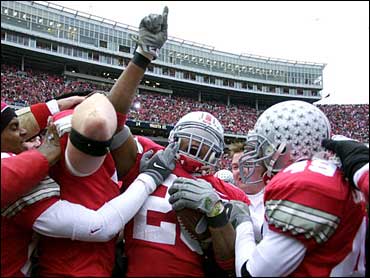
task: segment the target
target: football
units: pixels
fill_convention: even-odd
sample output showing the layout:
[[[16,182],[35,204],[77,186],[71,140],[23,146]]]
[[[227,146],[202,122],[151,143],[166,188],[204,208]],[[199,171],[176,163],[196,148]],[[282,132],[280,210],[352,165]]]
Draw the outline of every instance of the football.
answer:
[[[189,233],[192,238],[197,240],[199,241],[203,241],[207,239],[211,236],[207,226],[207,222],[204,214],[196,210],[195,210],[188,208],[184,208],[184,209],[177,211],[176,210],[176,214],[178,221],[183,228]]]

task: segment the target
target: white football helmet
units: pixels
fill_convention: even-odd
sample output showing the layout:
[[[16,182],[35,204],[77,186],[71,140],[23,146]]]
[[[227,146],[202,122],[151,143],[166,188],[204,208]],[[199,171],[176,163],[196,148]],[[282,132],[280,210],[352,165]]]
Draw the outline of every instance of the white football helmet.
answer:
[[[226,169],[222,169],[218,171],[213,175],[216,177],[224,181],[229,183],[234,184],[234,182],[233,175],[231,171]]]
[[[253,130],[248,133],[247,138],[247,149],[241,157],[239,161],[240,174],[244,183],[248,183],[259,163],[265,166],[267,170],[264,174],[269,178],[287,166],[296,161],[307,159],[311,159],[314,154],[325,150],[320,146],[323,139],[330,138],[330,125],[329,121],[323,112],[312,104],[301,101],[292,100],[279,103],[272,106],[263,112],[257,120]]]
[[[189,141],[187,150],[183,150],[179,149],[179,153],[184,155],[205,165],[216,166],[218,161],[222,154],[224,149],[224,131],[222,126],[218,120],[214,116],[207,112],[195,111],[197,112],[191,112],[182,117],[176,124],[174,128],[170,133],[169,138],[169,142],[178,142],[181,146],[181,140],[188,139]]]

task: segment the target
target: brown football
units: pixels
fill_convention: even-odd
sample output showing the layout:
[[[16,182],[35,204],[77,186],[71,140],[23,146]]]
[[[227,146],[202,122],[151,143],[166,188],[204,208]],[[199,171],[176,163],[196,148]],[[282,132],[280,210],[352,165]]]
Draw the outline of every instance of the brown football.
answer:
[[[194,210],[189,208],[185,208],[183,209],[175,212],[179,223],[187,230],[192,237],[192,238],[196,239],[200,241],[203,241],[207,239],[211,236],[207,226],[205,226],[206,222],[204,222],[202,226],[203,228],[201,232],[199,234],[196,230],[197,225],[198,223],[204,215],[204,214],[196,210]]]

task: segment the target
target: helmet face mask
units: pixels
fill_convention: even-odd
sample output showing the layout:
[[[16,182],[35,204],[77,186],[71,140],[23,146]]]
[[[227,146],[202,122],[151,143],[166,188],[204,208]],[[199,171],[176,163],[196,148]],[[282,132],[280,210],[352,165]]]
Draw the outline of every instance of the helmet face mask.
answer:
[[[294,162],[306,159],[311,159],[314,154],[322,150],[321,143],[321,139],[330,138],[330,125],[328,120],[323,112],[313,105],[302,101],[286,101],[274,105],[263,112],[258,119],[253,130],[247,134],[247,149],[241,157],[239,161],[240,174],[244,183],[251,183],[255,182],[253,179],[257,170],[258,164],[265,166],[267,170],[264,174],[269,178]]]
[[[268,139],[258,135],[252,132],[250,132],[247,137],[246,149],[242,155],[239,160],[239,172],[243,183],[248,184],[256,184],[261,182],[263,173],[259,173],[258,168],[265,166],[264,161],[269,159],[272,155],[272,153],[264,155],[262,150],[267,148],[267,146],[272,146],[268,141]]]
[[[204,165],[216,166],[223,152],[224,147],[223,134],[223,128],[217,119],[207,112],[190,112],[180,119],[171,132],[169,138],[169,142],[179,142],[179,153],[185,156],[201,163]]]

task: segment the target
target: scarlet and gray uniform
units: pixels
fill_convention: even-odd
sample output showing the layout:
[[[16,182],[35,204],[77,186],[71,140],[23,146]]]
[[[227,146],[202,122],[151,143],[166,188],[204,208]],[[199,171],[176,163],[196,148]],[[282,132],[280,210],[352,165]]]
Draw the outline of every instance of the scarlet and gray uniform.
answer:
[[[276,175],[267,185],[264,198],[266,211],[267,232],[261,242],[256,246],[237,230],[236,251],[237,260],[236,271],[247,272],[252,276],[314,276],[318,277],[339,276],[347,276],[357,271],[363,274],[365,269],[364,249],[365,245],[366,223],[365,203],[362,194],[355,190],[344,180],[343,173],[332,163],[322,160],[309,160],[294,163]]]
[[[57,275],[70,276],[110,276],[114,265],[115,251],[115,245],[116,237],[107,242],[86,242],[47,237],[40,237],[40,276],[47,276]],[[105,159],[103,164],[96,172],[89,176],[85,177],[77,177],[72,175],[67,168],[64,155],[58,163],[51,168],[50,175],[61,187],[61,191],[60,195],[61,199],[74,203],[82,205],[89,209],[96,210],[115,197],[119,195],[119,188],[113,159],[109,153]],[[69,129],[71,125],[71,118],[73,110],[66,110],[54,115],[54,119],[58,132]],[[62,154],[64,154],[68,137],[68,131],[60,139]]]
[[[125,253],[128,258],[128,269],[127,276],[137,276],[141,277],[148,276],[155,276],[159,277],[170,276],[180,276],[185,277],[196,276],[200,277],[205,275],[202,268],[202,259],[192,244],[186,238],[182,233],[176,217],[176,214],[168,200],[169,196],[168,189],[177,177],[193,178],[190,174],[182,169],[180,164],[177,164],[175,169],[170,175],[148,198],[133,220],[128,223],[125,228]],[[249,201],[243,191],[210,175],[201,178],[211,183],[218,193],[222,200],[239,200],[249,204]],[[125,185],[129,185],[138,174],[139,170],[139,165],[142,153],[152,149],[156,151],[163,149],[163,147],[146,138],[138,136],[137,139],[139,149],[135,166],[130,171],[127,176],[123,178]]]
[[[59,186],[50,179],[46,178],[38,185],[33,187],[29,192],[2,209],[1,224],[1,277],[22,277],[30,274],[30,256],[36,245],[36,242],[32,228],[34,222],[46,209],[59,200]],[[18,170],[24,166],[23,159],[18,160],[14,154],[6,153],[1,153],[1,163],[7,163],[7,169],[11,170],[11,175],[16,182],[24,181],[24,170]],[[44,164],[33,163],[32,170],[33,172],[47,173],[49,167],[48,163]]]

